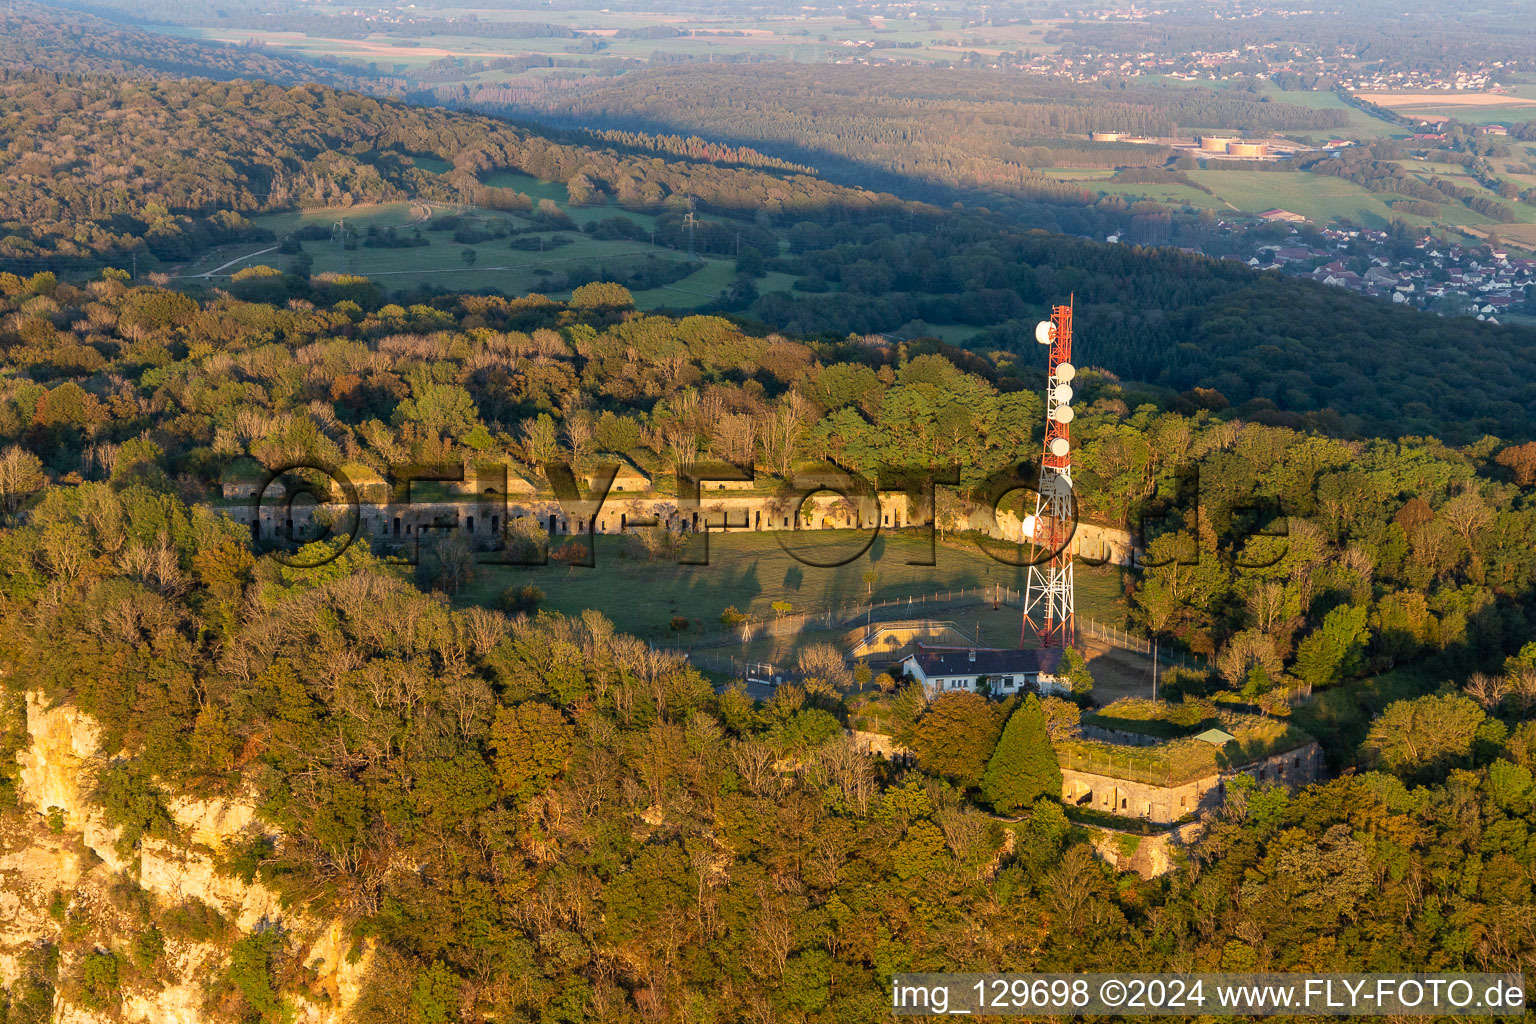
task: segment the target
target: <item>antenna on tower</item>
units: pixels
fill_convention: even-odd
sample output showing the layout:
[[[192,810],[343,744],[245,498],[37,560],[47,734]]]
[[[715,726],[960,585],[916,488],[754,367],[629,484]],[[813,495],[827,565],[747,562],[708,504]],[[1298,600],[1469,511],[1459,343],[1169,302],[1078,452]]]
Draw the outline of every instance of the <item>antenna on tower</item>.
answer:
[[[1024,519],[1024,537],[1050,554],[1045,564],[1030,564],[1027,573],[1020,644],[1033,631],[1042,647],[1065,647],[1075,640],[1075,602],[1071,545],[1076,524],[1071,473],[1071,445],[1069,425],[1075,416],[1070,403],[1073,396],[1072,331],[1074,300],[1053,308],[1051,320],[1036,325],[1036,341],[1049,347],[1048,372],[1045,409],[1046,425],[1036,511]]]

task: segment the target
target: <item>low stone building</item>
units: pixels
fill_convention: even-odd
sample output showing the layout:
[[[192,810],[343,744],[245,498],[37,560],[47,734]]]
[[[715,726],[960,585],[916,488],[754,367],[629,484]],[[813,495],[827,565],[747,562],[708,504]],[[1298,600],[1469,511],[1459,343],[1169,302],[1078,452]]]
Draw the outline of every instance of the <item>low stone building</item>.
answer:
[[[326,535],[326,524],[345,523],[352,512],[360,517],[359,537],[378,545],[417,539],[424,531],[462,530],[476,549],[498,550],[515,521],[531,517],[547,535],[617,534],[641,527],[662,527],[678,533],[850,529],[903,529],[927,525],[927,516],[913,494],[899,488],[849,496],[830,489],[839,481],[814,475],[796,479],[802,498],[767,487],[764,481],[713,481],[701,483],[697,501],[658,491],[653,480],[631,462],[621,462],[612,487],[601,505],[590,498],[594,476],[590,471],[576,478],[584,496],[574,503],[559,501],[548,479],[507,459],[465,468],[462,480],[390,480],[361,463],[347,463],[341,470],[358,503],[353,508],[339,476],[328,481],[316,470],[298,470],[276,479],[251,458],[235,461],[223,480],[217,508],[248,528],[259,542],[291,538],[300,542]],[[1134,554],[1129,533],[1080,523],[1075,548],[1080,557],[1129,564]],[[1017,541],[1020,527],[1015,517],[969,514],[944,524],[946,529],[970,529]],[[328,499],[320,505],[312,499],[315,493]]]
[[[587,471],[583,477],[585,485],[588,489],[596,487],[601,472],[606,469],[615,472],[610,493],[645,493],[652,489],[651,477],[627,459],[618,456],[600,455],[596,459],[592,468]]]
[[[1186,778],[1173,771],[1154,781],[1146,775],[1136,778],[1131,772],[1093,771],[1077,766],[1084,763],[1057,750],[1062,772],[1062,800],[1066,805],[1168,825],[1220,807],[1226,798],[1228,785],[1238,775],[1247,775],[1260,784],[1274,783],[1294,787],[1317,781],[1323,768],[1322,752],[1316,741],[1297,732],[1276,748],[1257,754],[1245,754],[1242,742],[1222,731],[1219,736],[1193,741],[1211,743],[1217,751],[1210,770]]]

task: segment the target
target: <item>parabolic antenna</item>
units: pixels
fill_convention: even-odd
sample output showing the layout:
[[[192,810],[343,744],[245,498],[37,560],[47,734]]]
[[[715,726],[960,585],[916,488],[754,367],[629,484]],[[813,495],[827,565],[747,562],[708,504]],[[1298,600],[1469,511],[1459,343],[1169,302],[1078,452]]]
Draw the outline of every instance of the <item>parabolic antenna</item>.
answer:
[[[1054,399],[1057,403],[1064,404],[1070,403],[1074,394],[1072,387],[1066,384],[1061,384],[1056,386],[1053,392]]]
[[[1066,424],[1072,422],[1074,415],[1073,409],[1069,406],[1065,405],[1060,405],[1055,408],[1052,415],[1054,420],[1059,423]]]
[[[1049,321],[1042,321],[1037,324],[1035,331],[1035,335],[1037,342],[1043,345],[1049,345],[1053,342],[1055,330],[1053,324]]]
[[[1023,534],[1025,538],[1032,538],[1035,534],[1038,522],[1037,517],[1033,514],[1028,514],[1023,519],[1022,524]]]
[[[1066,457],[1070,451],[1070,444],[1067,439],[1058,437],[1052,440],[1050,446],[1050,450],[1052,455],[1058,458]]]
[[[1075,376],[1075,368],[1071,363],[1064,362],[1057,365],[1054,376],[1056,380],[1062,383],[1070,382]]]

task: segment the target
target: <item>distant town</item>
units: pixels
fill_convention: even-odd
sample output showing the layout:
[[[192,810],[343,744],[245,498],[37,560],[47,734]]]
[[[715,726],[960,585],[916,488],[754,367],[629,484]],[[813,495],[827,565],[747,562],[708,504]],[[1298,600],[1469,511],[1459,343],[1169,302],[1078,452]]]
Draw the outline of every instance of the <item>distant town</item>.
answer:
[[[1453,315],[1470,315],[1497,324],[1499,316],[1514,312],[1536,312],[1536,259],[1512,257],[1506,249],[1495,245],[1471,246],[1425,236],[1414,244],[1410,255],[1389,256],[1392,237],[1384,230],[1326,228],[1320,231],[1321,241],[1304,239],[1299,230],[1282,242],[1263,245],[1244,262],[1257,270],[1278,271],[1426,310]],[[1296,216],[1279,209],[1262,215],[1269,220],[1288,220]]]

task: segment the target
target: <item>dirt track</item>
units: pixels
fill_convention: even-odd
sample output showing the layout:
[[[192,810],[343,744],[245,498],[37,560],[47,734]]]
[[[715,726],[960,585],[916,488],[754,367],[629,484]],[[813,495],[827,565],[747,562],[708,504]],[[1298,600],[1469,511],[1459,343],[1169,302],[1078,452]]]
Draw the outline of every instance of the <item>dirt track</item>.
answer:
[[[1123,697],[1151,697],[1152,662],[1150,657],[1110,646],[1094,640],[1088,640],[1085,645],[1089,669],[1095,680],[1093,697],[1101,706]]]

